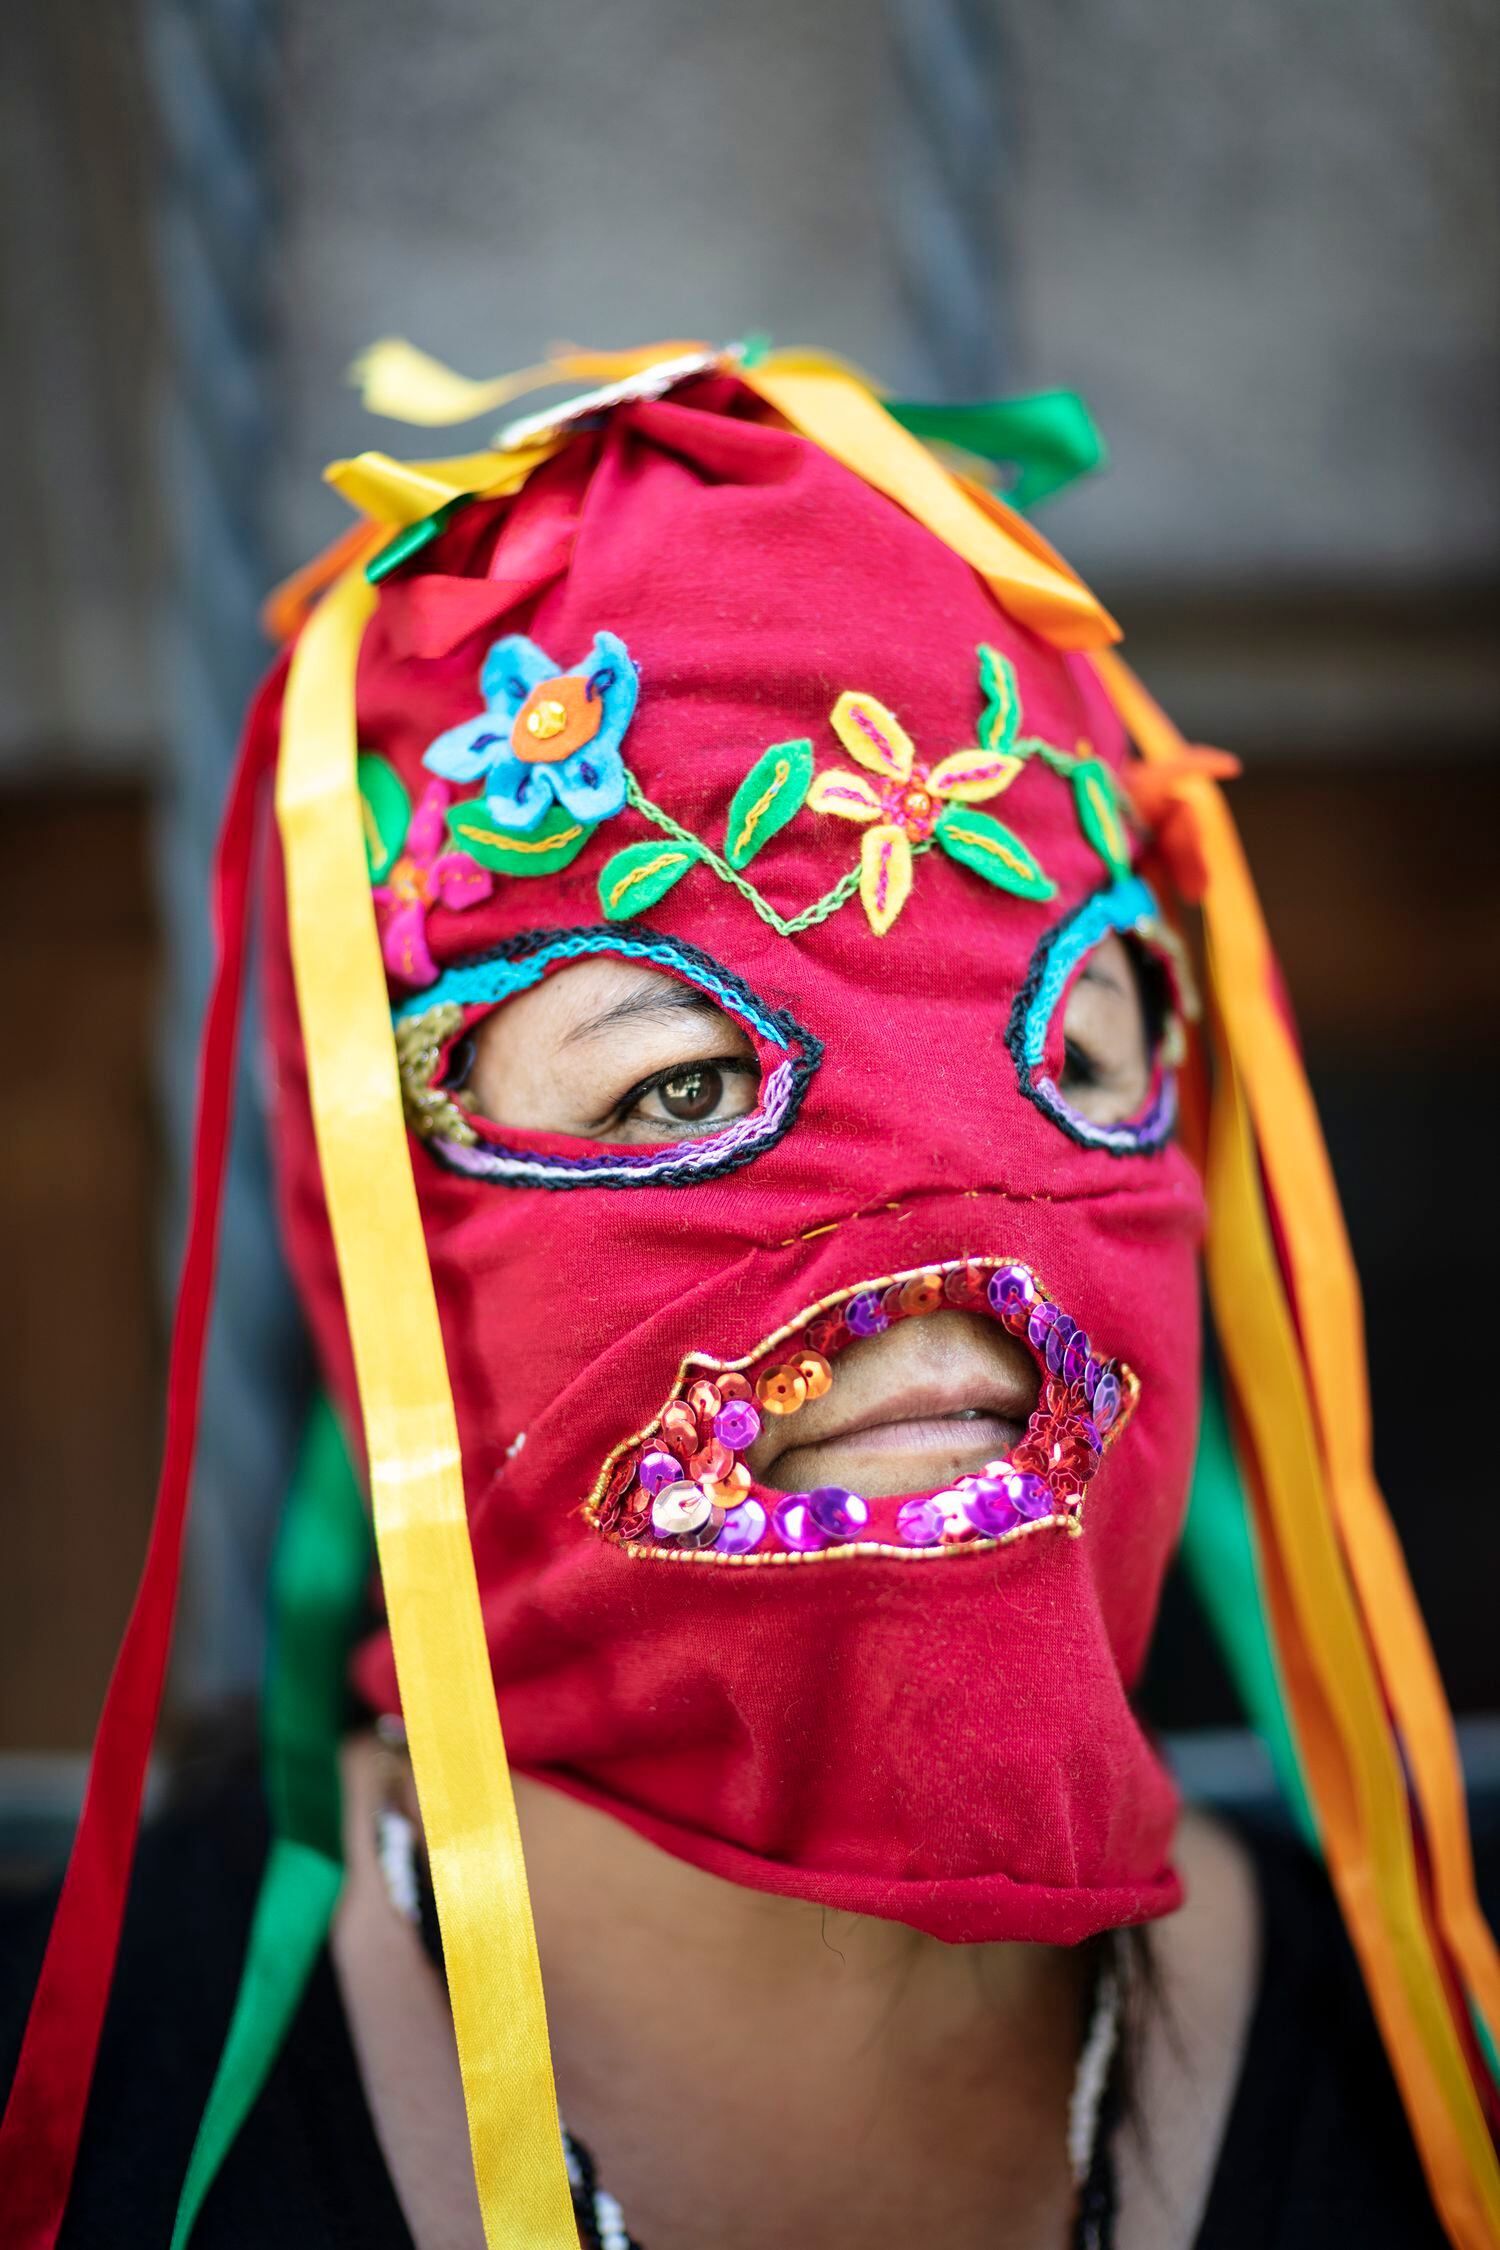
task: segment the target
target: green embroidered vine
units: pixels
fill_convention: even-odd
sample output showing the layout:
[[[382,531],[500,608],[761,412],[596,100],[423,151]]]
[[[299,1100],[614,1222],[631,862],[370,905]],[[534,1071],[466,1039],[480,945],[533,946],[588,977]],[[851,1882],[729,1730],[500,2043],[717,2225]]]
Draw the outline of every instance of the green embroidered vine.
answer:
[[[607,921],[624,921],[651,910],[698,864],[732,888],[779,936],[792,937],[825,921],[858,893],[875,934],[883,937],[894,924],[910,892],[915,858],[935,845],[990,885],[1037,904],[1056,896],[1056,885],[1021,837],[978,806],[1001,795],[1031,760],[1038,760],[1069,785],[1081,833],[1115,879],[1130,871],[1128,804],[1118,778],[1084,741],[1073,752],[1019,733],[1023,706],[1013,664],[998,649],[982,643],[976,652],[982,703],[976,747],[952,751],[928,765],[895,714],[864,691],[845,691],[829,720],[855,767],[815,769],[813,743],[805,738],[773,744],[755,759],[730,800],[721,852],[648,798],[621,760],[622,798],[660,837],[626,845],[609,856],[596,878],[600,907]],[[861,858],[822,896],[794,916],[780,914],[743,870],[805,808],[860,824]],[[482,867],[512,876],[546,875],[571,865],[602,825],[557,806],[529,833],[496,826],[483,795],[446,808],[452,844]],[[375,880],[409,808],[394,773],[388,787],[379,759],[360,759],[367,844]]]
[[[649,900],[633,884],[645,860],[626,866],[621,863],[655,851],[655,847],[636,845],[614,855],[599,877],[600,904],[607,919],[622,919],[659,899],[692,865],[701,862],[737,891],[778,936],[791,937],[822,922],[846,903],[860,885],[860,868],[850,869],[830,891],[796,916],[783,917],[742,873],[730,865],[727,860],[647,798],[627,770],[627,801],[643,817],[682,848],[680,861],[662,883],[659,868]],[[621,884],[630,884],[633,888],[621,891]]]
[[[1082,744],[1078,752],[1069,753],[1036,737],[1013,742],[1014,753],[1022,757],[1036,757],[1071,785],[1079,826],[1085,838],[1112,876],[1119,878],[1131,872],[1130,836],[1126,823],[1126,801],[1120,781],[1111,768]]]

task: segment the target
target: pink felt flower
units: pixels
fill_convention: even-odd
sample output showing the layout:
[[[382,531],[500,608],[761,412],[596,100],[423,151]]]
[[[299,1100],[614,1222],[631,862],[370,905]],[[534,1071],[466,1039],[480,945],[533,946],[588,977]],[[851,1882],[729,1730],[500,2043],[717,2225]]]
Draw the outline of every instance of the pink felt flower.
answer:
[[[427,942],[426,919],[433,905],[462,911],[491,897],[494,877],[466,854],[448,846],[445,816],[451,793],[443,781],[434,781],[425,789],[410,820],[402,848],[373,892],[384,962],[392,975],[410,986],[421,987],[435,982],[438,972]]]

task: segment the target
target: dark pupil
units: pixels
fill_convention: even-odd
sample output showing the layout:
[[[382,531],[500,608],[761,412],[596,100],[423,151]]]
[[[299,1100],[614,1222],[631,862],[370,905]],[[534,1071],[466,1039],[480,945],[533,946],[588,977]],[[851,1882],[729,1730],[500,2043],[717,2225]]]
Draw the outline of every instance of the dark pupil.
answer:
[[[722,1097],[723,1084],[721,1071],[711,1066],[696,1066],[684,1070],[662,1082],[659,1089],[663,1105],[670,1115],[685,1121],[695,1121],[712,1113]]]

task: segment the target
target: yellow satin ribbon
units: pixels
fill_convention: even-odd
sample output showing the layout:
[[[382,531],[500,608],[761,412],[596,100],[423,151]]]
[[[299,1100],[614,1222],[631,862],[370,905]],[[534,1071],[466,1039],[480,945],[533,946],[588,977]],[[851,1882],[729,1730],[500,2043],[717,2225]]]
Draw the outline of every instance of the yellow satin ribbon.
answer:
[[[528,392],[569,379],[593,383],[615,382],[659,362],[714,348],[701,342],[676,340],[616,351],[589,351],[558,345],[546,361],[502,377],[474,379],[465,377],[403,338],[387,338],[370,345],[354,362],[349,372],[369,412],[416,425],[434,427],[457,425],[493,411]]]
[[[1117,625],[1086,586],[1035,531],[995,496],[949,472],[923,443],[890,417],[865,379],[844,363],[821,353],[786,351],[733,371],[789,424],[912,515],[976,569],[1011,615],[1060,649],[1101,649],[1120,637]],[[466,379],[399,338],[372,346],[355,365],[366,403],[388,417],[427,427],[469,419],[548,381],[616,381],[680,354],[712,347],[677,340],[616,353],[562,352],[542,367],[491,380]],[[394,525],[414,522],[454,497],[516,489],[506,478],[519,457],[494,451],[445,462],[400,464],[377,452],[333,465],[327,476],[358,508]]]
[[[441,507],[463,498],[490,499],[518,491],[534,470],[558,450],[558,440],[508,453],[491,451],[424,462],[398,460],[375,450],[329,464],[323,475],[351,505],[373,520],[396,529],[421,521]]]
[[[752,368],[739,370],[740,379],[804,435],[904,509],[974,567],[1009,614],[1061,649],[1095,649],[1120,639],[1119,628],[1090,591],[1003,502],[953,475],[922,442],[895,421],[866,386],[838,363],[819,361],[809,354],[774,355]]]
[[[374,1524],[413,1767],[426,1828],[483,2222],[490,2250],[578,2250],[561,2140],[544,2001],[516,1813],[503,1746],[469,1540],[457,1428],[403,1118],[385,980],[375,927],[356,786],[355,663],[375,595],[358,566],[339,580],[310,619],[291,659],[275,800],[285,856],[290,936],[317,1144],[356,1366],[370,1468]]]
[[[1445,1705],[1435,1731],[1426,1699],[1436,1675],[1389,1523],[1385,1522],[1384,1575],[1356,1570],[1357,1604],[1337,1470],[1318,1441],[1328,1413],[1315,1411],[1324,1364],[1313,1358],[1306,1374],[1265,1211],[1260,1164],[1277,1200],[1294,1272],[1314,1248],[1332,1256],[1326,1207],[1309,1237],[1307,1155],[1286,1143],[1288,1118],[1317,1135],[1316,1119],[1289,1037],[1273,1003],[1268,940],[1229,814],[1211,780],[1189,783],[1212,874],[1204,905],[1218,1041],[1218,1077],[1210,1131],[1208,1275],[1238,1411],[1251,1437],[1252,1477],[1273,1624],[1327,1855],[1438,2206],[1454,2241],[1475,2250],[1500,2238],[1500,2174],[1457,2031],[1421,1898],[1400,1758],[1386,1716],[1386,1695],[1405,1726],[1415,1779],[1442,1815],[1450,1892],[1467,1877],[1475,1921],[1467,1830]],[[1182,739],[1117,658],[1096,659],[1103,680],[1143,755],[1155,761],[1182,756]],[[1370,1541],[1369,1511],[1384,1508],[1366,1473],[1362,1536]],[[1411,1634],[1421,1637],[1426,1665],[1410,1665]],[[1442,1783],[1444,1745],[1455,1766],[1451,1792]],[[1393,1628],[1391,1609],[1404,1598],[1406,1616]],[[1454,1944],[1439,1895],[1439,1927]]]

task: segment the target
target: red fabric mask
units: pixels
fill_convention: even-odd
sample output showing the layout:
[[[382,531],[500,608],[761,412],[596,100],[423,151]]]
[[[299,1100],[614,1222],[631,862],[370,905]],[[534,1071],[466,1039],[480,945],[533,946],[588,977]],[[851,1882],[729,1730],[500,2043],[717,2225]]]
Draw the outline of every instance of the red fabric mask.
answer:
[[[947,1939],[1067,1941],[1171,1909],[1174,1793],[1129,1708],[1186,1493],[1198,1395],[1198,1179],[1166,1137],[1171,1082],[1160,1072],[1147,1114],[1113,1138],[1091,1133],[1057,1097],[1063,994],[1088,945],[1145,912],[1138,883],[1108,869],[1087,829],[1087,792],[1036,754],[973,812],[1004,823],[1056,890],[1046,898],[998,888],[934,833],[948,757],[981,741],[981,646],[1012,665],[1023,738],[1120,763],[1119,729],[1083,671],[1007,619],[972,571],[928,532],[723,380],[630,407],[569,447],[512,502],[468,508],[410,574],[387,580],[360,659],[360,738],[402,781],[413,820],[378,895],[411,1093],[439,1079],[447,1042],[478,1013],[580,952],[617,949],[706,988],[749,1032],[763,1063],[756,1116],[678,1154],[477,1127],[463,1140],[439,1091],[413,1156],[463,1442],[471,1527],[497,1695],[512,1764],[611,1812],[680,1858],[753,1887],[894,1918]],[[725,1407],[775,1401],[809,1351],[832,1364],[848,1334],[941,1301],[1001,1311],[1047,1365],[1044,1403],[1014,1473],[919,1516],[892,1500],[790,1515],[703,1456]],[[730,881],[618,796],[620,759],[647,800],[720,855],[763,835],[742,876],[788,922],[858,865],[862,830],[810,801],[779,827],[739,787],[767,749],[805,739],[817,770],[853,775],[915,846],[910,894],[880,936],[855,893],[810,926],[782,935]],[[269,977],[283,1211],[298,1282],[336,1391],[355,1395],[283,944],[273,943]],[[869,739],[894,712],[914,746],[856,766],[829,717],[847,691]],[[381,1635],[359,1653],[358,1683],[380,1709],[398,1706],[390,1645]],[[673,1433],[687,1486],[710,1484],[710,1506],[653,1507]],[[461,849],[464,822],[530,848],[483,872]],[[683,1403],[724,1362],[743,1379]],[[1025,1303],[1028,1273],[1065,1319]]]

